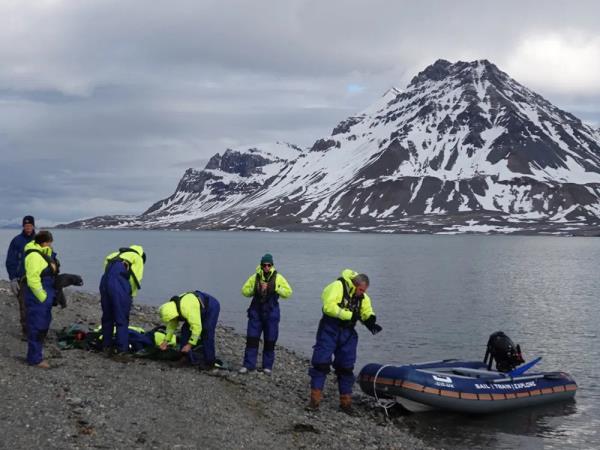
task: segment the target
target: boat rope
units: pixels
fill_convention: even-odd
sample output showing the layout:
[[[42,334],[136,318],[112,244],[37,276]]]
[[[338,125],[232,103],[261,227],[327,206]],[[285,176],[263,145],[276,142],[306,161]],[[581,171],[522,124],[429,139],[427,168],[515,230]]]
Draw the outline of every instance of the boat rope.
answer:
[[[376,406],[383,408],[387,419],[389,419],[388,409],[392,407],[396,404],[396,401],[392,399],[380,399],[377,394],[377,387],[376,389],[377,378],[382,370],[387,367],[393,367],[390,365],[382,365],[377,371],[373,379],[373,390],[374,396],[376,400]]]

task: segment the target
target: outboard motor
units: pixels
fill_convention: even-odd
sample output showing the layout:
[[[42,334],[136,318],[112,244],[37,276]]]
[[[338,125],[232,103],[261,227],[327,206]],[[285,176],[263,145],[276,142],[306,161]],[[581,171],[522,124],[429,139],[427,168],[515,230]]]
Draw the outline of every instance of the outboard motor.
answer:
[[[500,372],[509,372],[511,371],[521,364],[525,362],[522,356],[520,345],[515,345],[511,339],[501,331],[490,334],[484,359],[484,363],[488,364],[488,370],[492,370],[492,366],[494,359],[496,362],[496,370]]]

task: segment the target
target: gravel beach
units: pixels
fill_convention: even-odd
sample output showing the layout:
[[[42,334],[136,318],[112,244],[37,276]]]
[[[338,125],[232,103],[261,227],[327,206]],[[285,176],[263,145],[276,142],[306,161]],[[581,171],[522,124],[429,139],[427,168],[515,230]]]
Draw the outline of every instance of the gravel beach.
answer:
[[[8,283],[0,280],[0,391],[2,395],[0,406],[0,448],[22,449],[27,448],[180,448],[370,448],[421,449],[426,447],[420,440],[410,434],[401,416],[390,420],[355,386],[355,402],[359,417],[350,417],[338,411],[337,387],[331,375],[320,412],[314,413],[304,411],[309,396],[308,359],[279,346],[275,368],[271,377],[258,372],[240,376],[236,371],[242,359],[245,339],[226,326],[217,329],[217,356],[233,366],[234,371],[201,372],[194,368],[166,362],[138,359],[128,363],[120,363],[106,358],[97,353],[80,350],[59,350],[56,344],[57,331],[75,322],[95,327],[101,318],[98,296],[76,291],[67,292],[68,305],[66,309],[54,308],[52,325],[45,346],[45,355],[51,366],[48,370],[29,367],[25,362],[26,343],[20,340],[17,302],[10,292]],[[131,324],[149,329],[157,324],[155,308],[135,304],[131,316]]]

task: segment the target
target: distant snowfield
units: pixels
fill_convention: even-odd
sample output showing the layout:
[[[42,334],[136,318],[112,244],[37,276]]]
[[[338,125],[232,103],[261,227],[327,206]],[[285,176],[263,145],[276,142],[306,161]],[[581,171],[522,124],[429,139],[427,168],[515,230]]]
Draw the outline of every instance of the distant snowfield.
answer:
[[[457,225],[449,228],[448,231],[441,231],[436,234],[448,234],[471,233],[488,233],[492,232],[499,233],[506,233],[504,234],[514,233],[522,230],[521,228],[517,228],[504,226],[484,225],[479,224],[475,223],[471,223],[467,225]]]

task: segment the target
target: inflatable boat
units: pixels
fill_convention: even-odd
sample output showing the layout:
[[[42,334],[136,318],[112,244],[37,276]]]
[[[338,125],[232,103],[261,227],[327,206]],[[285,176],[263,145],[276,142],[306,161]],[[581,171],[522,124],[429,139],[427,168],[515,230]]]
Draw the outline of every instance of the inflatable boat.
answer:
[[[400,366],[369,364],[362,369],[359,375],[359,381],[362,391],[378,399],[393,400],[411,411],[417,412],[431,409],[439,409],[471,414],[493,413],[523,407],[564,400],[573,398],[577,389],[576,383],[569,374],[562,372],[524,373],[542,358],[533,361],[507,373],[491,370],[485,362],[475,361],[464,361],[453,359]]]

